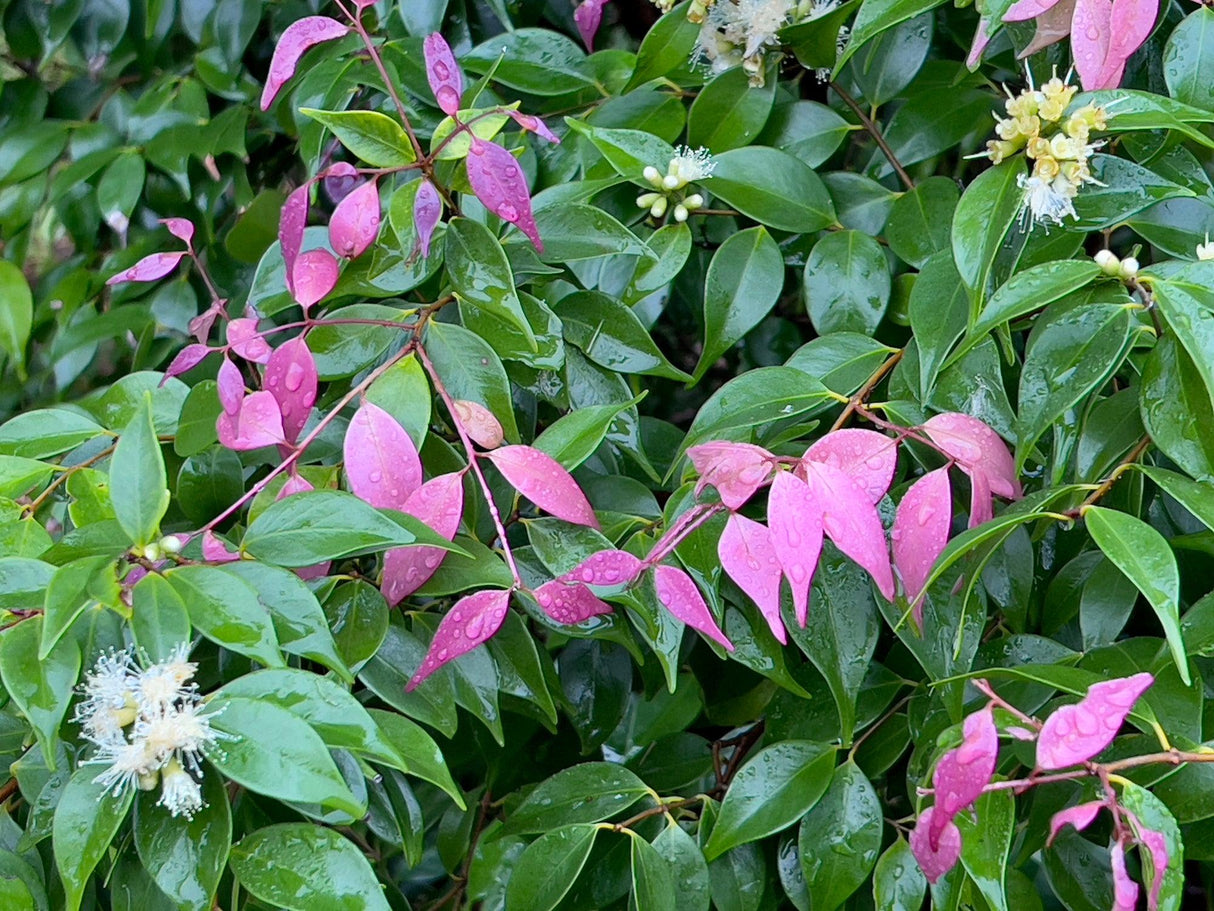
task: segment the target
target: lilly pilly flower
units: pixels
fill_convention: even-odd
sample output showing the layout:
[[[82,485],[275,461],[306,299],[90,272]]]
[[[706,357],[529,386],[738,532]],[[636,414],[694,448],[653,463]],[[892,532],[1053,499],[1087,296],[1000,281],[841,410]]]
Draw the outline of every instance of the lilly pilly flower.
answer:
[[[741,64],[748,75],[751,86],[759,87],[765,83],[765,52],[779,44],[778,32],[789,20],[794,11],[793,3],[788,0],[719,0],[703,13],[702,25],[692,60],[704,63],[716,74]]]
[[[1198,244],[1196,248],[1196,258],[1200,261],[1214,261],[1214,242],[1210,241],[1210,236],[1207,232],[1204,244]]]
[[[641,194],[637,199],[637,205],[641,208],[648,208],[653,218],[661,218],[665,215],[672,197],[676,199],[673,214],[676,223],[686,221],[690,213],[701,207],[705,201],[700,193],[685,194],[685,189],[689,183],[706,179],[711,176],[716,164],[707,149],[701,148],[694,151],[684,145],[675,149],[675,157],[668,162],[667,172],[664,176],[657,167],[647,165],[642,174],[657,191]]]
[[[98,748],[88,763],[108,766],[93,780],[118,794],[133,786],[148,791],[161,784],[160,803],[174,815],[190,817],[203,805],[199,783],[202,755],[225,736],[212,729],[192,679],[197,666],[188,660],[188,644],[176,646],[165,661],[138,665],[129,650],[101,656],[83,684],[84,700],[78,705],[75,718],[81,725],[84,736]]]

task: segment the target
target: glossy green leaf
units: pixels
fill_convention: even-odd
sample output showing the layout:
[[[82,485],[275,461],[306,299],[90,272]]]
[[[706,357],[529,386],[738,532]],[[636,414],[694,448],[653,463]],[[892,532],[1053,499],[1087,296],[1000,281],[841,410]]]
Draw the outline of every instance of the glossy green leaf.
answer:
[[[510,385],[500,359],[487,342],[461,326],[430,321],[425,334],[426,351],[452,397],[458,400],[469,400],[483,405],[491,411],[501,424],[507,441],[514,443],[519,441],[519,437],[510,390]]]
[[[983,297],[993,261],[1008,230],[1021,208],[1023,193],[1016,182],[1022,171],[1019,161],[1009,161],[985,171],[968,186],[956,207],[952,229],[952,250],[959,274],[979,299]]]
[[[744,439],[755,426],[800,416],[824,406],[832,400],[832,393],[818,381],[802,371],[789,367],[764,367],[749,371],[728,382],[714,393],[700,409],[683,443],[683,450],[707,439]]]
[[[746,145],[760,133],[770,113],[774,99],[775,79],[768,78],[764,87],[752,87],[747,74],[742,67],[733,67],[716,76],[704,86],[692,104],[688,116],[688,145],[693,148],[704,147],[717,154]]]
[[[598,830],[596,826],[583,824],[566,826],[551,830],[527,847],[516,863],[507,887],[506,907],[510,909],[527,909],[537,911],[551,911],[569,891],[583,869],[593,847]]]
[[[629,808],[649,791],[635,774],[620,766],[608,763],[599,762],[575,765],[560,772],[541,783],[509,818],[508,825],[511,831],[525,834],[548,831],[559,826],[599,822]]]
[[[202,787],[203,805],[191,819],[174,815],[158,804],[155,792],[140,792],[135,807],[134,842],[144,867],[164,893],[173,899],[178,908],[193,911],[211,911],[222,874],[227,864],[232,835],[232,818],[226,789],[222,778],[212,772],[203,774]]]
[[[153,425],[151,397],[149,395],[121,434],[110,463],[110,479],[122,479],[125,495],[114,499],[114,509],[117,520],[136,546],[141,547],[153,541],[157,535],[160,522],[168,508],[170,500],[163,458]]]
[[[922,905],[927,888],[927,882],[912,853],[906,840],[900,836],[885,850],[877,861],[873,875],[873,896],[876,907],[893,911],[917,911]]]
[[[134,789],[126,787],[117,795],[94,781],[100,771],[98,767],[86,765],[76,770],[64,788],[54,812],[53,839],[55,862],[64,886],[66,908],[70,911],[79,910],[88,879],[107,852],[132,803]]]
[[[876,862],[882,839],[883,819],[880,801],[870,782],[854,763],[848,761],[836,769],[828,787],[822,797],[802,818],[799,830],[799,854],[813,908],[834,911],[867,880]]]
[[[1214,87],[1201,74],[1209,72],[1214,63],[1214,11],[1204,7],[1200,7],[1191,13],[1174,29],[1169,37],[1163,53],[1163,72],[1171,96],[1179,101],[1214,113]]]
[[[857,231],[840,231],[823,237],[814,247],[806,263],[803,288],[810,316],[816,330],[823,335],[838,331],[851,331],[872,334],[880,323],[888,305],[891,286],[889,268],[884,254],[874,239]]]
[[[836,221],[833,203],[825,186],[815,172],[795,157],[777,149],[759,146],[732,149],[717,156],[711,178],[702,183],[716,198],[762,224],[778,230],[805,233],[822,230]]]
[[[631,907],[648,911],[671,911],[684,906],[680,904],[683,897],[676,889],[674,876],[670,865],[660,852],[652,845],[639,836],[630,837],[632,885]]]
[[[372,167],[392,168],[409,164],[416,160],[416,154],[403,128],[397,120],[375,111],[354,110],[346,111],[324,111],[311,108],[301,108],[300,112],[327,127],[350,152]]]
[[[38,738],[48,768],[55,769],[55,745],[58,730],[68,707],[81,668],[81,656],[79,647],[73,638],[65,638],[43,659],[38,658],[39,645],[42,638],[43,617],[33,616],[6,629],[0,637],[0,677],[9,696],[29,721]]]
[[[562,323],[566,340],[576,346],[591,360],[607,368],[622,372],[657,376],[678,380],[690,379],[686,373],[673,366],[659,348],[634,311],[608,295],[594,291],[581,291],[568,295],[556,305],[555,311]]]
[[[886,230],[886,237],[893,252],[912,266],[921,269],[934,254],[950,249],[951,222],[961,194],[953,180],[940,176],[927,179],[893,202]]]
[[[268,666],[282,666],[283,662],[271,617],[259,601],[257,590],[243,579],[216,566],[193,565],[178,567],[166,573],[165,577],[184,605],[193,627],[217,644],[250,657]]]
[[[974,815],[962,814],[955,820],[962,834],[961,862],[988,905],[997,911],[1009,911],[1006,887],[1008,856],[1015,827],[1015,803],[1012,793],[1007,790],[985,792],[976,802]]]
[[[707,911],[711,900],[708,868],[701,850],[693,838],[678,825],[672,822],[652,841],[653,846],[669,865],[673,875],[675,892],[679,898],[679,908],[685,911]]]
[[[0,351],[7,355],[16,366],[19,374],[24,376],[25,350],[31,331],[33,315],[33,303],[29,284],[19,268],[7,260],[1,260],[0,265],[0,301],[5,302],[0,309]]]
[[[465,218],[455,218],[450,221],[445,236],[445,256],[448,272],[456,294],[461,298],[505,320],[521,332],[531,348],[535,349],[535,339],[514,288],[514,281],[507,258],[496,238],[483,225]]]

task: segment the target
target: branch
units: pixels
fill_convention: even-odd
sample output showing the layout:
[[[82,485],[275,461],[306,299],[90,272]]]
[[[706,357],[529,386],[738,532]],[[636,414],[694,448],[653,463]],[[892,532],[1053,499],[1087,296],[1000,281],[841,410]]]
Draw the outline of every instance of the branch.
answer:
[[[864,112],[855,99],[836,82],[832,81],[829,85],[858,117],[864,128],[873,138],[905,186],[907,190],[914,190],[914,182],[898,160],[895,154],[881,133],[875,122]]]

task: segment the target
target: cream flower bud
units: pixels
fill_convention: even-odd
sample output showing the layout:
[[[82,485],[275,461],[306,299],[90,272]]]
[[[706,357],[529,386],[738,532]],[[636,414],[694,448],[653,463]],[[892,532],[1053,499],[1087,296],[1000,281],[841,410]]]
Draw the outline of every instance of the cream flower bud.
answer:
[[[1137,259],[1132,257],[1128,257],[1120,262],[1120,274],[1123,279],[1133,279],[1139,271],[1140,265]]]
[[[689,215],[688,210],[685,205],[681,203],[675,206],[673,213],[674,220],[679,223],[682,223],[686,221]]]
[[[180,553],[183,547],[183,541],[178,535],[165,535],[158,543],[163,552],[170,554],[176,554]]]
[[[1102,249],[1095,254],[1093,258],[1095,262],[1102,270],[1106,275],[1115,276],[1119,274],[1121,266],[1121,261],[1113,252],[1107,249]]]
[[[661,218],[665,213],[667,209],[668,201],[666,197],[660,197],[654,201],[650,209],[651,215],[655,218]]]
[[[685,183],[682,177],[676,174],[668,174],[662,181],[664,188],[670,190],[676,189]]]
[[[1211,241],[1209,234],[1205,234],[1206,239],[1205,243],[1196,245],[1196,256],[1199,261],[1214,261],[1214,242]]]
[[[661,194],[653,192],[640,195],[635,202],[639,208],[648,208],[654,204],[658,199],[662,198]]]
[[[647,181],[656,186],[661,186],[662,182],[662,176],[656,167],[649,165],[644,168],[643,175]]]
[[[689,212],[697,209],[703,206],[704,202],[702,195],[697,193],[687,196],[683,201],[683,205]]]

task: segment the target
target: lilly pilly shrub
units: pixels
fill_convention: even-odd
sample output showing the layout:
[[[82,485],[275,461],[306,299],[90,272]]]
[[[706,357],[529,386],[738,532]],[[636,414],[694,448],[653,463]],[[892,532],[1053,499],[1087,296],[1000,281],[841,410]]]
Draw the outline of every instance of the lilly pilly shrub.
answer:
[[[1214,809],[1206,699],[1211,670],[1214,419],[1214,10],[1145,0],[991,3],[745,0],[633,3],[56,4],[1,2],[0,345],[5,360],[0,435],[0,755],[0,905],[7,909],[709,909],[962,908],[1175,909],[1207,888]]]

